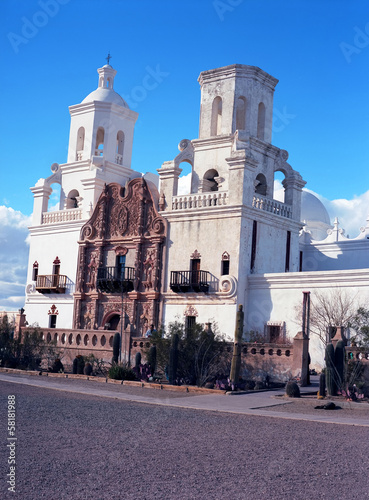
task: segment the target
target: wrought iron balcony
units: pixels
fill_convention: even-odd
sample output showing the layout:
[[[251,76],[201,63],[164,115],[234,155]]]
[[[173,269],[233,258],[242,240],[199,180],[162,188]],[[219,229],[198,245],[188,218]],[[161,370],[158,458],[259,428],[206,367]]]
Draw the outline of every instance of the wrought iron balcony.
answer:
[[[36,290],[41,293],[65,293],[67,281],[67,276],[56,274],[51,275],[38,275],[36,283]]]
[[[209,289],[210,276],[208,271],[196,270],[194,271],[171,271],[171,275],[170,286],[173,292],[177,293],[194,292],[202,292],[207,293]]]
[[[132,291],[134,289],[135,269],[130,267],[126,267],[120,268],[118,267],[109,266],[105,267],[99,267],[97,274],[97,289],[102,292],[109,293],[119,293]]]

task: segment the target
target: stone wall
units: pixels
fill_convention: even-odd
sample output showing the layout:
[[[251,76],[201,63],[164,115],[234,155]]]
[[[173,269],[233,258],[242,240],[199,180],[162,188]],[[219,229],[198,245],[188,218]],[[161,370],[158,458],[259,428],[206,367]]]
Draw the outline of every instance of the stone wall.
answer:
[[[243,343],[241,351],[241,376],[246,379],[252,379],[264,381],[268,374],[271,381],[285,381],[293,377],[301,377],[302,367],[299,367],[299,356],[300,348],[295,338],[293,345],[287,345],[252,343]],[[106,363],[111,363],[113,352],[113,339],[116,332],[107,330],[45,329],[41,329],[43,339],[48,343],[55,342],[65,368],[71,367],[74,358],[78,355],[87,355],[92,354],[97,358],[103,359]],[[133,337],[129,340],[128,336],[123,336],[122,349],[122,359],[130,359],[131,365],[134,365],[136,352],[142,352],[142,362],[145,362],[144,349],[150,346],[149,339],[142,337]],[[233,342],[226,342],[224,346],[225,353],[229,355],[233,354]],[[125,357],[125,351],[129,349],[129,353]]]

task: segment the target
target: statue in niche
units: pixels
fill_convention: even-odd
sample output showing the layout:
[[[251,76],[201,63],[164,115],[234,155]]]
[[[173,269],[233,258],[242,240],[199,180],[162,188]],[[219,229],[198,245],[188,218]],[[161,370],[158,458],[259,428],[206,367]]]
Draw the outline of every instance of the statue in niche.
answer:
[[[153,286],[152,279],[153,275],[153,271],[155,262],[154,257],[154,251],[150,251],[152,252],[149,252],[145,261],[143,262],[145,274],[145,278],[144,285],[146,290],[150,290]]]
[[[96,276],[98,266],[97,257],[96,253],[92,251],[90,259],[90,263],[88,265],[88,279],[87,286],[93,289],[95,288]]]

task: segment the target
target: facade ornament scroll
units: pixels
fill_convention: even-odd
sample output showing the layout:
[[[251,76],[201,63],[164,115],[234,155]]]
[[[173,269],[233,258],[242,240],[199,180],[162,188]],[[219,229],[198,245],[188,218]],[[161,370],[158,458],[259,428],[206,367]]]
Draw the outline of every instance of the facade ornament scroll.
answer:
[[[173,160],[175,168],[176,167],[178,167],[181,162],[185,162],[190,163],[193,167],[194,161],[194,151],[193,146],[191,141],[187,139],[182,139],[178,145],[178,148],[180,152]]]
[[[59,313],[57,309],[57,306],[54,304],[53,304],[48,312],[48,315],[58,315]]]
[[[184,312],[184,316],[189,316],[196,317],[198,316],[198,312],[196,308],[193,305],[189,304],[186,308]]]
[[[191,254],[190,258],[193,259],[199,259],[201,258],[201,254],[197,251],[197,249]]]

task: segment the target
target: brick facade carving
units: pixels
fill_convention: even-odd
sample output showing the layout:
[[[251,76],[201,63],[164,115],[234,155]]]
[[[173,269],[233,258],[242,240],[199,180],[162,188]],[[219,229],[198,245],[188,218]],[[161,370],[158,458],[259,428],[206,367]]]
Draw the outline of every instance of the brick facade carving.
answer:
[[[160,320],[160,297],[162,266],[162,255],[166,234],[166,223],[158,213],[154,199],[145,180],[140,177],[129,182],[126,188],[114,183],[105,186],[90,219],[81,229],[75,299],[74,316],[74,328],[89,329],[103,329],[109,323],[110,319],[124,311],[124,329],[132,335],[143,335],[148,324],[158,325]],[[96,289],[98,269],[110,266],[109,269],[116,266],[116,259],[120,256],[125,256],[125,266],[135,268],[133,290],[124,294],[103,292]]]

